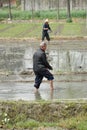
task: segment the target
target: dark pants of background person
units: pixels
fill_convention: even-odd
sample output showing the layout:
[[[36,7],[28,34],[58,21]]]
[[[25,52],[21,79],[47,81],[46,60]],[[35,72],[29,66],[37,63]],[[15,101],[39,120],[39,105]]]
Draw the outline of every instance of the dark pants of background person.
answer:
[[[49,80],[53,80],[54,78],[52,74],[46,69],[47,70],[36,72],[35,73],[36,77],[35,78],[35,82],[34,87],[36,87],[38,89],[39,88],[41,83],[42,83],[43,77],[47,78]]]
[[[46,36],[46,38],[49,42],[50,40],[50,38],[48,33],[46,32],[42,32],[42,42]]]

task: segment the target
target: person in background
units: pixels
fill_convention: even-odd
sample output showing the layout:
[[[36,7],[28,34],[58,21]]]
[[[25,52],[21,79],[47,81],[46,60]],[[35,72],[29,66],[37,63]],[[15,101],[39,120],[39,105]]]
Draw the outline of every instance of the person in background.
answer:
[[[48,19],[46,19],[44,25],[43,24],[42,35],[42,40],[43,42],[46,37],[47,41],[50,41],[49,32],[51,32],[52,31],[49,25]]]
[[[48,63],[45,51],[47,47],[47,46],[46,42],[42,41],[40,44],[40,48],[33,54],[33,70],[35,74],[35,82],[34,86],[35,88],[35,92],[37,92],[40,86],[40,84],[41,84],[44,77],[48,79],[50,82],[50,89],[53,90],[53,81],[54,77],[53,74],[48,70],[53,70],[52,66]]]

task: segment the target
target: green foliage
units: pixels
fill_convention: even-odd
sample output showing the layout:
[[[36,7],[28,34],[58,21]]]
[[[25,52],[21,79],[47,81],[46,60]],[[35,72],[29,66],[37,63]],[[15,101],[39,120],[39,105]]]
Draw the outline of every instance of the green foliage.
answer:
[[[58,123],[60,127],[66,128],[70,130],[72,129],[73,130],[86,130],[87,128],[87,118],[85,114],[85,116],[81,114],[78,114],[78,116],[73,117],[63,120],[59,121],[59,123]]]
[[[80,11],[76,10],[73,10],[71,14],[73,16],[71,17],[81,18],[85,18],[86,16],[86,11],[84,10],[78,10]]]
[[[16,3],[17,7],[21,5],[21,0],[16,0]]]
[[[18,128],[22,128],[25,129],[30,128],[39,127],[39,122],[32,120],[25,120],[27,121],[22,121],[16,122],[15,126]]]
[[[9,18],[8,17],[8,12],[7,12],[4,10],[0,10],[0,20],[3,19]]]
[[[44,128],[47,127],[60,127],[65,129],[74,130],[87,130],[87,107],[86,102],[84,103],[80,103],[80,101],[78,101],[79,103],[63,101],[63,102],[58,101],[54,102],[47,101],[37,102],[30,103],[25,101],[10,101],[6,102],[0,102],[2,107],[1,111],[0,120],[0,125],[1,127],[3,122],[3,128],[8,129],[37,129],[40,127]],[[44,120],[40,121],[40,117],[39,119],[38,116],[44,117]],[[55,120],[52,120],[53,116],[55,117]],[[46,119],[49,118],[50,120]],[[40,114],[37,113],[40,112]],[[40,109],[35,109],[38,108]],[[50,115],[50,119],[49,117]]]
[[[41,16],[40,11],[36,11],[38,12],[35,12],[34,16],[36,16],[38,18],[42,17]]]
[[[71,23],[72,21],[71,17],[70,19],[69,17],[66,21],[66,22]]]
[[[24,20],[28,20],[32,18],[36,18],[37,20],[37,18],[42,19],[46,18],[53,19],[57,19],[58,16],[57,12],[58,14],[57,10],[50,10],[46,11],[48,10],[44,11],[45,10],[39,11],[33,11],[33,13],[32,15],[32,11],[22,11],[19,9],[15,7],[13,7],[11,8],[12,18],[15,19],[19,19],[20,21],[20,19]],[[71,13],[72,19],[73,17],[80,18],[85,18],[86,16],[86,14],[85,10],[72,10]],[[1,9],[0,10],[0,19],[4,19],[8,18],[9,14],[8,8],[4,7]],[[59,11],[59,18],[62,19],[66,19],[67,17],[67,10],[63,10],[65,9]],[[20,4],[20,0],[17,0],[18,6]],[[71,20],[69,19],[66,21],[71,22]]]
[[[12,15],[13,17],[11,18],[18,20],[26,20],[31,19],[32,16],[30,12],[25,12],[27,11],[23,12],[15,11],[11,13],[13,14]]]
[[[14,123],[22,121],[23,123],[26,119],[26,118],[25,114],[20,114],[16,116],[14,122]]]
[[[80,130],[87,130],[87,120],[81,122],[77,125],[77,129]]]

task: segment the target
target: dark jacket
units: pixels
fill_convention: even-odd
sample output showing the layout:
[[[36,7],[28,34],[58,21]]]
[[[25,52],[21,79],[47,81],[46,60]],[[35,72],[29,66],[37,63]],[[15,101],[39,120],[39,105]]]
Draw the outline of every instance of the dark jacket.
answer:
[[[34,72],[43,71],[46,69],[48,69],[52,70],[52,68],[49,64],[47,60],[45,52],[42,50],[40,49],[36,51],[33,56],[33,68]]]
[[[51,32],[51,29],[49,25],[49,24],[44,23],[46,24],[43,25],[43,33],[47,34],[45,33],[48,33],[48,30],[50,30]],[[48,28],[49,29],[47,30],[44,30],[44,28]]]

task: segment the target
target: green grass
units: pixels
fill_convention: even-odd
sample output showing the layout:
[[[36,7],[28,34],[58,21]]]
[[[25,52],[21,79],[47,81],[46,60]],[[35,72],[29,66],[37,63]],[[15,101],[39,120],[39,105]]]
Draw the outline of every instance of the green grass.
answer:
[[[86,115],[79,115],[78,113],[78,116],[67,119],[59,121],[59,126],[65,128],[79,130],[86,130],[87,128],[87,119]]]
[[[86,100],[83,104],[83,101],[78,101],[78,103],[72,102],[71,101],[69,102],[65,101],[61,102],[58,101],[54,102],[47,101],[33,102],[24,101],[20,100],[21,101],[0,101],[0,105],[2,106],[0,118],[0,125],[1,127],[3,123],[4,128],[7,129],[30,129],[34,130],[39,128],[39,127],[43,128],[48,127],[58,127],[56,128],[60,127],[65,129],[74,130],[87,130],[87,102]]]
[[[44,127],[59,127],[68,129],[83,130],[87,130],[87,118],[84,114],[84,116],[78,114],[78,116],[65,119],[60,119],[59,121],[55,122],[42,122],[33,120],[29,119],[31,120],[25,119],[24,121],[24,118],[21,119],[17,121],[13,124],[10,123],[10,122],[6,124],[5,123],[6,128],[11,128],[16,127],[18,129],[22,128],[23,129],[33,128]],[[17,119],[19,116],[18,114],[18,116]]]
[[[87,130],[87,118],[86,120],[79,123],[79,125],[77,125],[77,129],[80,130]]]
[[[42,31],[43,21],[38,22],[38,21],[29,22],[27,21],[28,22],[23,22],[19,23],[21,22],[15,23],[16,22],[10,23],[0,23],[0,37],[3,38],[1,37],[6,38],[34,38],[41,39]],[[74,23],[59,22],[51,20],[49,20],[50,26],[52,29],[52,33],[50,33],[50,37],[54,39],[60,36],[86,36],[87,34],[87,33],[84,21],[83,23],[77,22],[79,23],[76,23],[72,22]]]
[[[64,28],[62,32],[62,35],[71,36],[77,35],[76,36],[78,35],[79,36],[83,35],[81,31],[82,27],[82,25],[78,23],[69,23],[68,25],[68,23],[64,25]]]

